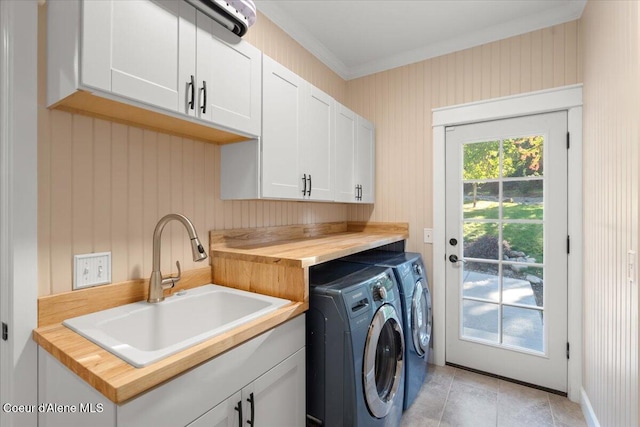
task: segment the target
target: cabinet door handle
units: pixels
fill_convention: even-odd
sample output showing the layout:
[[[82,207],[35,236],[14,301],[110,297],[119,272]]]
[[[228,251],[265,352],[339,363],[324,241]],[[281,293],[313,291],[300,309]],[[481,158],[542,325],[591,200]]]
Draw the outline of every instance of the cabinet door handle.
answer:
[[[308,194],[309,198],[311,196],[312,184],[311,176],[310,173],[308,179],[309,183]]]
[[[360,185],[359,188],[360,192],[359,190],[359,200],[362,201],[363,189],[362,185]]]
[[[243,418],[242,409],[242,402],[243,401],[239,400],[237,406],[234,407],[235,410],[238,411],[239,415],[238,424],[239,427],[242,427]]]
[[[207,98],[207,94],[206,81],[203,81],[203,86],[201,89],[201,93],[203,93],[203,100],[202,104],[200,108],[201,108],[203,114],[206,114]]]
[[[359,185],[356,185],[355,188],[355,199],[356,201],[359,200]]]
[[[190,100],[188,103],[189,108],[194,111],[195,99],[195,79],[194,75],[190,75],[190,84],[189,82],[190,89]]]
[[[307,179],[306,174],[304,174],[302,179],[303,183],[303,188],[302,192],[303,198],[306,195],[307,191]]]
[[[252,392],[247,400],[250,404],[250,420],[247,420],[247,424],[254,426],[254,417],[255,413],[254,408],[255,410],[254,400],[254,396],[253,392]]]

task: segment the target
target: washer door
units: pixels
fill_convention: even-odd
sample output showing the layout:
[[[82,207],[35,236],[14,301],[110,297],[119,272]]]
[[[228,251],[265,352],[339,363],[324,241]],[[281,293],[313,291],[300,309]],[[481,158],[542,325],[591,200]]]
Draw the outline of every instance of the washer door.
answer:
[[[414,349],[419,356],[423,356],[427,352],[431,336],[432,327],[431,304],[431,300],[429,290],[423,282],[420,280],[415,284],[411,307],[411,327]]]
[[[365,348],[363,366],[364,390],[366,403],[372,415],[378,418],[383,418],[391,411],[402,377],[404,357],[404,341],[401,323],[394,307],[389,304],[384,304],[377,311],[369,327]]]

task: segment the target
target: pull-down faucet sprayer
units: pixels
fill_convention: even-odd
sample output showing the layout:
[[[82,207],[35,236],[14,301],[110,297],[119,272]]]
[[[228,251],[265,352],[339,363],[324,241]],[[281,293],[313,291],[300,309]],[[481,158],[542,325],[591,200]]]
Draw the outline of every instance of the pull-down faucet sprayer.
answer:
[[[149,288],[148,303],[156,303],[164,300],[163,290],[167,288],[172,287],[181,279],[181,271],[179,261],[176,262],[178,270],[178,276],[165,278],[163,279],[160,270],[161,236],[165,225],[172,220],[176,220],[182,223],[188,232],[191,243],[192,252],[194,261],[199,262],[207,258],[207,254],[198,237],[195,229],[191,221],[185,216],[178,214],[168,214],[159,220],[155,228],[153,236],[153,267],[149,283]]]

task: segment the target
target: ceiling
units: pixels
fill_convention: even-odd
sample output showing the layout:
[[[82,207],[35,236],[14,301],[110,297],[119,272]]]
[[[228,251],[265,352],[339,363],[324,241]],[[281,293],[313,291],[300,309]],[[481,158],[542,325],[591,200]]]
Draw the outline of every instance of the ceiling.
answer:
[[[581,16],[587,0],[324,0],[255,0],[257,8],[276,24],[343,78],[347,80],[367,75],[498,40],[577,19]]]

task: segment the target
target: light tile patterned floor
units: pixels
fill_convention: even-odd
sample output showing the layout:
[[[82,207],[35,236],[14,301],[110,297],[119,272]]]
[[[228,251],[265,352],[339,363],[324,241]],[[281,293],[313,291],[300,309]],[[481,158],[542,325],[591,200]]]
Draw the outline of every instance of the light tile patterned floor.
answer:
[[[416,400],[403,416],[401,427],[482,427],[487,426],[500,427],[587,427],[579,405],[563,397],[498,379],[447,366],[442,367],[430,365],[427,378]]]

